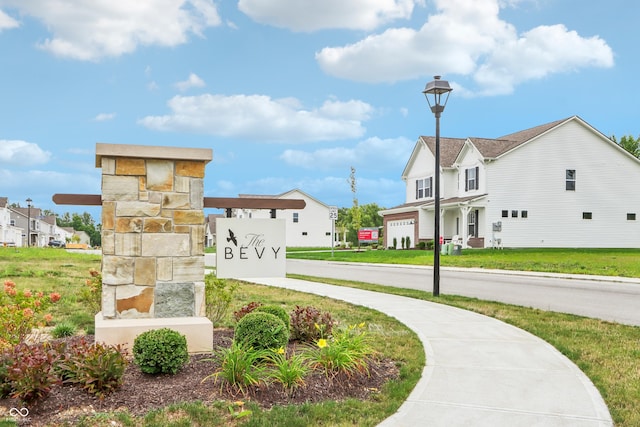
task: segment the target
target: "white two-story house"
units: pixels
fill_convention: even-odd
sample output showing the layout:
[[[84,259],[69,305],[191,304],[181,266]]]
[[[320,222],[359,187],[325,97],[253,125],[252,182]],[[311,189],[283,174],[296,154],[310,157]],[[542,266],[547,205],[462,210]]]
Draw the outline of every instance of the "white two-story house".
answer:
[[[285,219],[286,237],[286,246],[291,247],[330,247],[332,243],[332,221],[330,217],[330,206],[297,189],[294,189],[278,195],[239,195],[239,197],[262,197],[276,199],[303,199],[307,205],[302,209],[296,209],[276,210],[276,218]],[[271,218],[271,211],[267,209],[234,209],[233,216],[237,218]]]
[[[473,138],[441,138],[440,234],[446,241],[459,237],[464,247],[571,247],[594,248],[598,247],[635,248],[640,247],[640,161],[580,118],[575,116],[493,139]],[[413,248],[418,242],[434,240],[434,195],[435,137],[419,137],[401,177],[406,185],[405,203],[383,211],[385,247],[391,246],[394,238],[398,241],[408,236]]]

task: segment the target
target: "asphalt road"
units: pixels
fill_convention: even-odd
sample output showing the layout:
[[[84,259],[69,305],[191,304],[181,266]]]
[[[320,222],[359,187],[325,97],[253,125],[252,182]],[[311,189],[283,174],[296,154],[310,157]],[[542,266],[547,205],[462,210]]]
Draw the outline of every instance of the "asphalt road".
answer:
[[[640,279],[608,278],[592,276],[582,276],[496,271],[482,271],[478,269],[457,269],[440,267],[440,294],[459,295],[541,309],[574,314],[632,325],[640,325]],[[433,291],[433,269],[429,267],[384,265],[301,260],[287,259],[287,273],[357,281],[427,291]]]

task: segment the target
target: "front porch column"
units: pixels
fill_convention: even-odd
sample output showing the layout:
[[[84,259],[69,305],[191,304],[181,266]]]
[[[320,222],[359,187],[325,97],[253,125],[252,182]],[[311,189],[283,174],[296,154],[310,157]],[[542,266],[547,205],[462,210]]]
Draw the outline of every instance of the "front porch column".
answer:
[[[461,206],[460,208],[462,219],[462,246],[463,248],[467,248],[469,247],[467,243],[468,239],[468,214],[471,209],[469,206]]]

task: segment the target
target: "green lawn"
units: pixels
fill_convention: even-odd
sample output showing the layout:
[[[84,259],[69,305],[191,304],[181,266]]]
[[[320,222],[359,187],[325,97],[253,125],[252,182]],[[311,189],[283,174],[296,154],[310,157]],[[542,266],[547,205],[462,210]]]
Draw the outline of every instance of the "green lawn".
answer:
[[[494,317],[533,333],[550,343],[580,367],[594,383],[607,403],[616,426],[634,427],[640,425],[640,328],[576,316],[456,296],[442,295],[435,299],[427,292],[386,287],[362,283],[303,277],[307,279],[396,294],[448,304]],[[399,354],[405,360],[404,380],[392,386],[398,390],[386,390],[389,394],[370,405],[360,402],[344,402],[256,412],[251,420],[230,420],[226,404],[207,406],[192,403],[151,414],[144,421],[121,414],[104,415],[105,425],[113,421],[126,425],[187,425],[200,417],[209,420],[220,420],[221,424],[203,423],[199,425],[242,425],[246,421],[250,425],[289,425],[287,420],[296,419],[302,421],[297,425],[354,425],[362,414],[366,414],[370,423],[393,409],[408,393],[407,385],[413,384],[424,360],[415,346],[415,337],[410,333],[403,332],[402,339],[394,344],[386,338],[382,340],[384,354]],[[72,254],[56,249],[0,248],[0,279],[11,278],[23,289],[61,292],[63,297],[54,314],[57,320],[70,320],[90,332],[93,317],[78,295],[91,269],[100,269],[100,256]],[[600,249],[594,250],[553,249],[545,250],[464,250],[462,256],[441,256],[442,266],[454,266],[546,271],[632,277],[640,277],[640,250]],[[386,325],[383,330],[399,331],[401,326],[370,310],[345,305],[325,298],[317,300],[306,294],[246,285],[238,294],[234,307],[259,298],[288,306],[300,303],[324,304],[347,321],[362,321]],[[308,258],[350,261],[431,265],[434,252],[414,250],[386,250],[359,252],[335,251],[332,259],[330,250],[322,253],[287,252],[289,258]],[[95,425],[95,418],[85,425]]]
[[[486,249],[464,249],[460,256],[440,255],[440,266],[530,271],[595,275],[627,277],[640,278],[640,249],[569,249],[506,249],[502,250]],[[306,251],[299,248],[295,250],[288,249],[287,258],[394,264],[433,265],[434,251],[420,250],[366,250],[362,251],[334,250],[332,257],[330,249]]]

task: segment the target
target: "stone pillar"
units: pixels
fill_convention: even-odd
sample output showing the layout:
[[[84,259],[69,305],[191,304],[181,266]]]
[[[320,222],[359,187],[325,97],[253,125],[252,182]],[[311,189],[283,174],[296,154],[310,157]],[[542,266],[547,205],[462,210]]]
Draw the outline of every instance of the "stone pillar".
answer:
[[[185,325],[192,325],[198,330],[203,324],[210,335],[194,346],[194,338],[187,337],[191,351],[206,351],[212,348],[212,325],[205,316],[204,286],[204,242],[203,181],[206,164],[212,159],[212,150],[205,149],[110,144],[96,144],[96,167],[102,168],[102,312],[96,316],[96,340],[132,346],[136,335],[145,330],[160,327],[173,327],[184,332]]]

